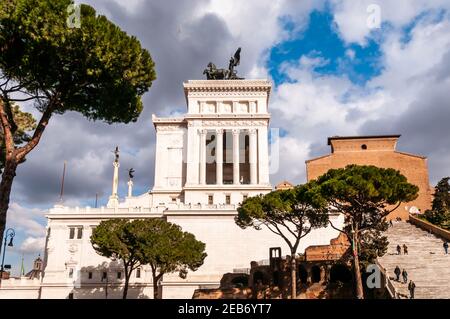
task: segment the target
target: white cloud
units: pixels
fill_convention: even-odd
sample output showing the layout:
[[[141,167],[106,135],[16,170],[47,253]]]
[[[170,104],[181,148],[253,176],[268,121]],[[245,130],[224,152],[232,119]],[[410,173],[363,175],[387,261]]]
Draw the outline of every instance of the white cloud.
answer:
[[[397,29],[408,24],[414,18],[424,11],[429,10],[445,8],[450,9],[450,2],[446,0],[398,0],[394,1],[390,0],[354,0],[350,1],[344,0],[333,0],[334,14],[334,19],[337,25],[342,38],[348,43],[353,42],[364,45],[366,42],[366,37],[370,35],[371,31],[377,31],[371,28],[368,21],[375,12],[367,9],[372,5],[377,5],[379,8],[381,23],[388,23]]]
[[[352,61],[355,57],[355,51],[351,49],[347,49],[345,53],[345,55],[351,59]]]
[[[362,90],[356,87],[346,77],[330,76],[321,76],[311,71],[314,66],[323,64],[323,60],[316,58],[301,57],[298,65],[285,65],[284,70],[294,82],[280,84],[272,97],[271,106],[271,111],[273,115],[272,127],[279,127],[289,133],[280,139],[280,170],[272,176],[273,184],[285,179],[298,183],[305,181],[305,160],[309,159],[314,153],[312,149],[313,145],[325,145],[326,137],[334,135],[350,135],[355,133],[359,127],[383,101],[383,95],[378,92],[368,96],[362,94]],[[364,117],[352,115],[355,113],[365,115]],[[351,92],[351,97],[343,98]]]
[[[41,236],[45,234],[45,226],[42,225],[45,223],[44,215],[44,211],[40,209],[34,208],[27,208],[22,206],[15,202],[12,202],[9,208],[7,218],[7,223],[8,227],[12,227],[17,231],[23,231],[26,235],[33,236]]]
[[[344,76],[314,74],[313,68],[320,60],[302,57],[299,64],[285,64],[281,68],[295,83],[282,83],[273,96],[271,106],[274,117],[272,124],[283,128],[288,131],[288,135],[280,140],[280,147],[287,151],[294,148],[295,160],[288,156],[281,156],[280,171],[272,176],[272,183],[285,179],[300,182],[305,180],[304,172],[296,170],[292,171],[292,162],[296,162],[304,168],[303,161],[309,158],[328,153],[330,148],[326,145],[326,137],[336,135],[353,135],[369,133],[380,134],[402,133],[399,148],[407,151],[428,156],[431,182],[435,183],[440,177],[448,175],[448,144],[443,136],[448,136],[450,132],[447,125],[438,123],[448,121],[446,99],[450,85],[450,36],[450,19],[446,17],[440,21],[431,15],[420,19],[411,31],[411,36],[407,44],[402,38],[402,34],[397,30],[391,31],[381,45],[383,70],[380,75],[369,81],[365,87],[356,86]],[[403,16],[396,19],[397,23],[404,23],[409,18],[415,17],[421,11],[409,12],[399,12]],[[297,146],[303,147],[307,152],[297,150]],[[400,7],[407,4],[401,2]]]
[[[19,249],[20,252],[26,254],[33,254],[42,253],[44,249],[45,245],[45,237],[27,237],[22,243]]]

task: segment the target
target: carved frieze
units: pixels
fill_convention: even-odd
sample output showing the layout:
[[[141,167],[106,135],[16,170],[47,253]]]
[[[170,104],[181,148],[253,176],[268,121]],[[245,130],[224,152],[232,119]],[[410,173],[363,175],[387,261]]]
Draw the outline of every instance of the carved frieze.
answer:
[[[238,127],[259,126],[265,126],[268,124],[268,120],[251,120],[253,121],[247,120],[203,120],[201,126],[206,127]]]
[[[179,131],[187,128],[186,127],[185,125],[172,125],[168,124],[170,125],[157,125],[156,128],[157,132],[168,132]]]

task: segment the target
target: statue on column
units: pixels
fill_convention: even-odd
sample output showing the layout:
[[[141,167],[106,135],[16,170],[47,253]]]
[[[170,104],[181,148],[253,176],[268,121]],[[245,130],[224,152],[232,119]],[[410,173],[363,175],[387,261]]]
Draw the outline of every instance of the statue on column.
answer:
[[[114,170],[113,177],[112,192],[107,205],[109,207],[117,207],[119,203],[118,191],[119,177],[119,169],[120,165],[119,160],[119,148],[117,145],[115,149],[113,152],[115,156],[115,159],[113,163]]]
[[[113,152],[115,155],[115,162],[118,163],[119,161],[119,148],[117,145],[115,149]]]
[[[135,170],[132,168],[131,167],[128,171],[129,176],[129,180],[132,180],[134,178],[134,174]]]
[[[129,168],[131,169],[128,169],[129,180],[127,184],[128,184],[128,197],[132,197],[132,192],[133,182],[134,174],[135,170],[133,168]]]

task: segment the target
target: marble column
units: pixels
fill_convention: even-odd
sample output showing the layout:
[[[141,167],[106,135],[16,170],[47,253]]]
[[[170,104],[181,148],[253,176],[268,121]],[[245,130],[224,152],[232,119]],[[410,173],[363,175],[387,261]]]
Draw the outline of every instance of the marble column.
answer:
[[[222,185],[223,183],[223,136],[224,130],[222,129],[217,129],[216,132],[216,184],[218,185]]]
[[[258,161],[258,172],[259,176],[258,183],[264,185],[270,185],[269,178],[269,163],[268,140],[268,130],[266,126],[258,128],[258,137],[257,135],[258,143],[258,154],[259,152]]]
[[[239,129],[234,129],[232,133],[233,135],[233,184],[236,184],[234,185],[240,184],[239,175],[240,175],[239,170],[240,165],[239,148]]]
[[[118,191],[119,175],[119,169],[120,165],[117,159],[113,162],[114,171],[113,176],[113,178],[112,193],[108,200],[107,207],[117,207],[119,203]]]
[[[127,184],[128,184],[128,197],[132,197],[132,193],[133,181],[130,179]]]
[[[255,185],[253,184],[257,184],[257,133],[256,129],[253,129],[249,130],[249,152],[250,174],[250,184]]]
[[[199,166],[200,170],[199,175],[199,184],[204,185],[206,184],[206,137],[207,131],[205,130],[200,130],[200,162]]]

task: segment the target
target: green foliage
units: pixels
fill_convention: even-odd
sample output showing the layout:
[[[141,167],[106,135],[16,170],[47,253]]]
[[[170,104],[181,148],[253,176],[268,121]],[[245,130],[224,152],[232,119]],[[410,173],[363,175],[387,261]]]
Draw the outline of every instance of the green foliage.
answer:
[[[17,167],[38,144],[53,114],[71,111],[78,112],[91,120],[102,120],[108,123],[136,121],[142,110],[142,95],[148,90],[156,76],[152,59],[148,51],[142,48],[140,42],[133,36],[128,35],[104,16],[98,15],[92,7],[81,4],[80,17],[80,27],[71,27],[72,12],[68,9],[74,5],[73,0],[1,0],[0,5],[0,122],[3,132],[1,147],[6,149],[6,153],[0,186],[0,235],[3,233],[13,182]],[[13,140],[16,125],[11,107],[12,103],[30,101],[42,114],[30,140],[24,146],[16,146]]]
[[[350,165],[343,169],[333,169],[317,179],[322,195],[334,209],[345,215],[344,231],[352,241],[352,234],[358,234],[357,250],[360,254],[360,262],[364,264],[373,262],[376,257],[384,255],[387,249],[387,239],[381,233],[387,229],[385,217],[395,208],[402,202],[408,202],[417,198],[418,187],[407,182],[407,178],[394,169],[386,169],[373,166],[364,166]]]
[[[289,190],[279,190],[271,192],[267,194],[248,198],[242,203],[238,209],[238,214],[235,219],[236,224],[242,228],[251,227],[259,230],[263,224],[270,230],[283,238],[291,249],[291,253],[295,253],[301,238],[305,236],[314,228],[325,226],[328,221],[328,217],[324,202],[313,183],[301,185]]]
[[[356,282],[356,293],[358,298],[364,298],[363,287],[360,269],[386,253],[388,242],[386,237],[381,234],[387,229],[386,216],[398,207],[403,202],[413,201],[418,195],[419,188],[412,184],[408,183],[407,179],[399,171],[392,169],[379,168],[374,166],[366,166],[350,165],[340,169],[332,169],[317,179],[318,190],[331,207],[344,215],[344,226],[342,230],[338,229],[330,222],[332,227],[346,234],[352,246],[353,265]]]
[[[30,136],[28,132],[35,129],[36,125],[36,121],[30,113],[24,112],[20,110],[18,105],[14,105],[11,109],[13,114],[15,124],[17,125],[17,129],[15,131],[13,136],[15,145],[19,146],[29,141],[30,140]],[[3,140],[4,140],[3,131],[2,127],[0,125],[0,175],[4,166],[5,156],[5,148]]]
[[[109,258],[116,258],[122,260],[125,268],[126,278],[126,287],[128,287],[128,279],[132,271],[142,265],[149,264],[152,268],[154,279],[154,286],[157,287],[159,279],[166,273],[179,272],[180,277],[185,278],[189,270],[196,271],[203,263],[207,255],[205,252],[205,244],[200,241],[196,240],[194,235],[187,232],[183,232],[179,226],[158,218],[151,218],[142,220],[114,219],[103,221],[95,228],[91,237],[91,242],[96,252],[102,256]],[[157,298],[156,292],[155,288],[155,298]]]
[[[129,36],[105,17],[97,15],[91,6],[81,5],[81,28],[69,28],[66,21],[69,15],[67,11],[68,6],[73,4],[73,0],[7,0],[0,3],[0,69],[4,76],[21,85],[21,89],[35,95],[50,95],[59,101],[55,112],[76,111],[93,120],[103,120],[109,123],[135,121],[142,110],[141,96],[151,85],[155,77],[154,64],[147,50],[143,49],[135,37]],[[47,104],[37,101],[38,108],[43,109]]]
[[[202,265],[207,255],[205,252],[205,244],[197,240],[193,234],[187,232],[183,232],[180,226],[168,222],[160,219],[150,219],[146,221],[146,248],[143,252],[144,260],[146,264],[150,264],[155,273],[156,277],[160,277],[166,273],[178,272],[181,278],[185,278],[187,274],[188,270],[195,271]]]
[[[440,227],[445,229],[450,230],[450,185],[449,183],[450,177],[445,177],[440,180],[436,186],[431,210],[427,210],[423,215],[419,215],[419,217],[432,223]]]
[[[299,185],[290,190],[277,190],[267,194],[248,198],[242,203],[238,209],[238,214],[235,218],[236,224],[242,228],[252,227],[259,230],[263,224],[269,230],[283,239],[290,249],[291,257],[291,296],[296,296],[296,261],[295,257],[301,239],[310,233],[312,229],[326,226],[328,222],[328,213],[323,199],[314,182],[303,185]]]
[[[398,171],[390,168],[386,169],[373,166],[366,166],[350,165],[343,169],[332,169],[322,176],[317,179],[321,187],[323,196],[329,200],[343,211],[348,212],[354,211],[355,207],[360,208],[369,209],[370,215],[362,212],[369,219],[363,222],[375,222],[371,216],[374,212],[383,217],[390,212],[387,208],[390,205],[397,205],[402,202],[408,202],[417,198],[418,194],[418,187],[409,183],[406,178]],[[373,212],[370,210],[377,210]]]
[[[146,241],[147,234],[145,221],[141,220],[130,221],[126,219],[112,219],[101,222],[93,231],[91,237],[91,242],[95,251],[100,255],[108,258],[122,260],[125,272],[125,285],[123,294],[123,298],[126,299],[128,289],[129,279],[133,270],[144,264],[144,252],[148,244]]]
[[[118,259],[122,260],[126,264],[133,265],[133,268],[137,268],[143,261],[143,248],[142,244],[145,240],[146,234],[141,220],[130,221],[126,219],[109,219],[111,220],[102,221],[93,231],[91,237],[91,242],[95,251],[100,255],[109,258]]]

